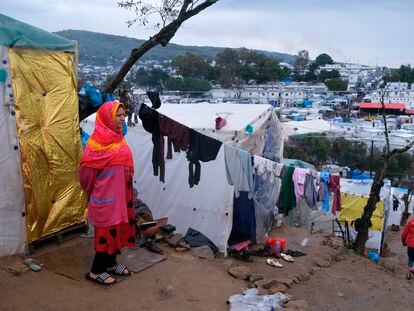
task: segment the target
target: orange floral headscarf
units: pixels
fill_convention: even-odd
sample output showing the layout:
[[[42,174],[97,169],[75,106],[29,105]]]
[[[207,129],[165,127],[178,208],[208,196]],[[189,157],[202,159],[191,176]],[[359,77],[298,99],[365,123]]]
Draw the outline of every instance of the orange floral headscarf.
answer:
[[[133,168],[134,166],[132,153],[122,133],[122,128],[118,128],[116,125],[115,120],[116,113],[119,107],[125,107],[121,102],[112,101],[103,104],[97,111],[95,122],[95,128],[93,133],[87,142],[83,156],[79,165],[98,169],[102,169],[108,166],[120,164]]]

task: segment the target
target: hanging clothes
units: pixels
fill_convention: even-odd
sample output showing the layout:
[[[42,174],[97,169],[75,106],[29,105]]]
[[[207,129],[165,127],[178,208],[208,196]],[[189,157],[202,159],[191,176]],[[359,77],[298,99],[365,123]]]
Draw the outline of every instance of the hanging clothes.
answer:
[[[290,166],[287,169],[286,173],[282,180],[282,184],[280,198],[279,203],[280,201],[280,211],[286,215],[288,215],[291,210],[296,207],[296,203],[295,190],[293,181],[292,177],[296,167]]]
[[[158,176],[158,172],[160,171],[160,179],[163,183],[165,172],[165,163],[164,158],[161,154],[160,149],[160,144],[159,121],[159,113],[155,110],[151,108],[144,104],[142,104],[139,113],[139,118],[141,119],[144,129],[148,132],[152,134],[152,139],[153,147],[152,158],[153,172],[154,176]]]
[[[189,161],[189,177],[188,181],[191,188],[199,183],[201,175],[201,165],[199,161],[208,162],[216,159],[218,153],[221,147],[222,143],[217,140],[202,134],[190,128],[190,141],[187,153],[187,158]]]
[[[306,176],[310,173],[308,169],[307,169],[296,167],[292,176],[292,177],[294,184],[295,194],[296,200],[296,204],[298,204],[304,199],[305,195],[305,182]]]
[[[226,174],[229,185],[234,185],[235,197],[238,198],[240,192],[244,191],[248,193],[250,199],[252,196],[254,191],[253,176],[252,167],[250,158],[250,154],[246,151],[242,149],[235,148],[226,144],[225,143],[224,148],[226,170]]]
[[[306,175],[305,184],[305,190],[304,192],[305,200],[310,209],[315,210],[317,210],[317,192],[315,188],[314,177],[312,173]]]
[[[276,166],[274,172],[275,172],[275,176],[280,178],[282,179],[284,175],[284,174],[286,171],[286,169],[284,165],[280,163],[276,163]],[[282,169],[285,168],[285,170]]]
[[[254,199],[254,203],[256,222],[256,236],[259,242],[263,241],[268,233],[272,230],[275,225],[275,217],[278,213],[278,209],[276,206],[276,204],[280,190],[280,186],[281,182],[279,178],[273,182],[270,182],[270,180],[256,174],[254,177],[255,190],[253,198]]]
[[[334,193],[334,199],[332,208],[332,212],[335,216],[336,212],[341,210],[341,202],[340,183],[340,176],[338,175],[330,175],[329,178],[328,183],[328,187],[329,191]]]
[[[264,158],[256,155],[254,155],[254,165],[255,173],[260,176],[264,177],[264,178],[269,180],[272,184],[274,182],[276,175],[276,169],[277,165],[278,164],[273,161]]]
[[[323,190],[322,197],[321,197],[323,202],[322,206],[322,210],[325,212],[329,212],[330,193],[329,190],[328,185],[329,177],[329,173],[327,172],[322,172],[320,178],[321,176],[321,181],[323,184]]]
[[[232,229],[228,241],[229,245],[244,241],[249,240],[254,244],[256,243],[256,224],[254,202],[253,198],[249,198],[248,192],[243,191],[240,192],[238,197],[234,197],[233,206],[233,218]]]
[[[160,143],[160,151],[162,156],[164,157],[164,136],[168,136],[167,143],[167,159],[172,159],[172,150],[174,146],[174,152],[187,151],[190,140],[190,129],[186,126],[173,120],[166,116],[159,114],[159,125],[161,138]]]

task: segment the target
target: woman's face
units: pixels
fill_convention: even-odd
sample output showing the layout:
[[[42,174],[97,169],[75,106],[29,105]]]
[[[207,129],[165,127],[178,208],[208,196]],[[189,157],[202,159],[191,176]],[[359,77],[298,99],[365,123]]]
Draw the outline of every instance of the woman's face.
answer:
[[[115,123],[117,127],[118,128],[122,128],[125,119],[125,115],[124,108],[121,106],[120,106],[117,111],[115,117]]]

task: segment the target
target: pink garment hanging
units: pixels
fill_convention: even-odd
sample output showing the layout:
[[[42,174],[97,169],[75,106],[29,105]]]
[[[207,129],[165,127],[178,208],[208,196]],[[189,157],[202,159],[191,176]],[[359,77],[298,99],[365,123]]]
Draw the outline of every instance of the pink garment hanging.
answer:
[[[295,195],[296,199],[296,203],[298,204],[304,199],[305,187],[305,182],[306,176],[309,172],[309,170],[307,169],[300,168],[296,168],[292,176],[292,177],[294,184]]]
[[[336,211],[340,211],[341,209],[341,202],[340,183],[340,176],[338,175],[331,175],[329,176],[328,187],[329,191],[334,193],[334,199],[332,208],[332,212],[335,216],[336,215]]]

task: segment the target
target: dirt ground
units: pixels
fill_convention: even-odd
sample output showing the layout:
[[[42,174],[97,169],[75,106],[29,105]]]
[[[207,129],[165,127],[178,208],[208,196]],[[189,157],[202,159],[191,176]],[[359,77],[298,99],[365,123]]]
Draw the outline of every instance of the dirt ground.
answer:
[[[305,252],[308,256],[298,257],[294,263],[283,262],[284,267],[280,269],[269,266],[265,262],[266,258],[256,257],[254,263],[246,263],[232,258],[198,259],[188,253],[179,253],[165,243],[160,245],[167,256],[167,259],[108,288],[98,286],[83,279],[84,271],[76,266],[76,259],[70,251],[61,253],[63,247],[80,247],[89,241],[78,237],[59,245],[49,245],[37,251],[34,256],[45,260],[58,258],[66,270],[73,269],[75,278],[48,268],[47,263],[41,272],[28,271],[21,263],[23,257],[16,256],[0,258],[0,310],[196,310],[228,310],[227,298],[248,288],[248,281],[233,278],[227,271],[230,266],[238,265],[247,267],[251,273],[260,274],[267,280],[277,280],[289,285],[287,292],[293,299],[306,300],[310,310],[412,310],[413,281],[405,281],[405,250],[400,244],[399,239],[401,232],[390,232],[387,236],[387,241],[394,255],[384,259],[383,264],[377,264],[341,248],[341,241],[333,238],[327,238],[326,234],[310,234],[303,229],[284,227],[275,229],[272,236],[286,238],[288,248]],[[302,249],[300,243],[305,236],[310,238],[309,244]]]

